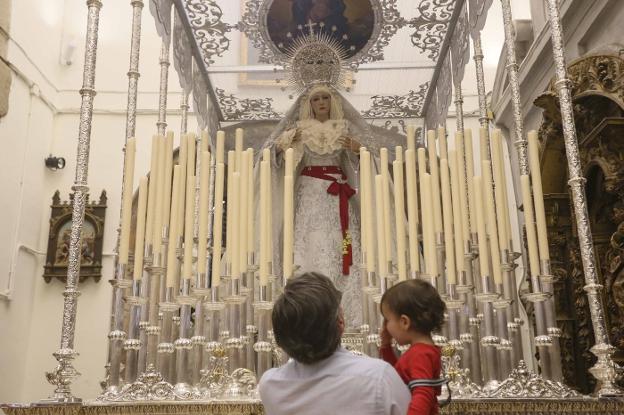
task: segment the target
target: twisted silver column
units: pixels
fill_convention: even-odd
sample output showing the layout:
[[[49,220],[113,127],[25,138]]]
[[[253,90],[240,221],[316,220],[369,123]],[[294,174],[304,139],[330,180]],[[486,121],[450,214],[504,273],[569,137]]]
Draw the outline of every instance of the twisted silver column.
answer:
[[[160,77],[159,100],[159,112],[157,126],[158,134],[164,136],[166,132],[167,124],[166,119],[168,84],[168,75],[170,63],[169,57],[170,47],[169,42],[162,41],[159,63],[161,68]]]
[[[547,9],[550,25],[556,76],[557,80],[555,84],[559,96],[564,139],[570,179],[568,183],[571,189],[582,261],[586,284],[584,288],[587,294],[596,344],[591,349],[592,353],[599,358],[590,371],[599,381],[598,397],[621,396],[624,392],[614,384],[616,373],[616,365],[611,358],[616,348],[610,344],[604,317],[604,307],[601,299],[602,285],[598,283],[594,250],[586,199],[585,186],[586,180],[583,176],[575,125],[572,100],[564,53],[564,46],[560,15],[557,0],[547,0]]]
[[[67,281],[64,293],[64,299],[60,348],[53,355],[59,363],[54,371],[46,373],[47,380],[57,387],[49,400],[60,403],[80,402],[80,398],[74,397],[71,391],[71,380],[79,375],[71,363],[76,355],[74,348],[74,341],[77,306],[77,298],[80,294],[76,287],[80,273],[81,243],[81,238],[87,194],[89,189],[87,183],[91,128],[93,109],[93,100],[96,93],[94,89],[99,22],[99,15],[102,4],[100,0],[87,0],[88,13],[86,43],[83,76],[83,83],[80,93],[82,101],[81,105],[75,179],[72,187],[73,195],[72,222],[71,226]]]

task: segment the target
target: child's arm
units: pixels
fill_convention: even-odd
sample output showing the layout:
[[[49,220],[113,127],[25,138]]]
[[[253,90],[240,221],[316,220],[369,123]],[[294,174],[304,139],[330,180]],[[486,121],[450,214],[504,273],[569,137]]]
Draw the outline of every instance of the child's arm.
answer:
[[[437,406],[437,399],[435,387],[425,386],[417,386],[412,389],[412,397],[407,415],[428,415],[432,413],[432,409]],[[409,368],[408,368],[410,380],[419,379],[432,379],[434,376],[434,369],[431,360],[428,356],[419,355],[417,359],[412,358],[409,363]]]

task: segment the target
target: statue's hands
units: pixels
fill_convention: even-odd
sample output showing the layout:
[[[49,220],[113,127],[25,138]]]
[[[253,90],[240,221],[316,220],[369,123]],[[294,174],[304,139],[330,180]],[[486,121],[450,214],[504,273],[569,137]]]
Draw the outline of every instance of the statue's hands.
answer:
[[[359,153],[359,150],[361,146],[361,143],[350,136],[343,136],[341,137],[340,137],[339,141],[343,148],[351,151],[355,153]]]

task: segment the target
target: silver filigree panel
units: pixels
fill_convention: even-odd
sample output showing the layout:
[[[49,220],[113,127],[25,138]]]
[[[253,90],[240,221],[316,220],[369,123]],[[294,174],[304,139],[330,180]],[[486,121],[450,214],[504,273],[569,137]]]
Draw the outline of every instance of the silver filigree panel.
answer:
[[[226,121],[261,120],[274,120],[283,118],[284,115],[275,111],[272,106],[273,98],[244,99],[238,98],[232,94],[227,94],[223,89],[215,88],[216,96]]]
[[[371,103],[370,108],[362,113],[365,118],[414,118],[422,116],[423,105],[429,86],[429,81],[419,86],[417,90],[412,90],[408,93],[404,95],[376,95],[371,97]]]
[[[222,9],[218,5],[215,0],[183,0],[184,7],[190,23],[191,29],[202,55],[203,60],[207,66],[214,63],[214,56],[222,56],[224,52],[228,50],[230,45],[230,41],[226,34],[234,27],[222,21],[223,15]]]
[[[452,72],[453,82],[455,86],[459,85],[463,80],[465,67],[470,58],[469,41],[469,17],[466,3],[464,3],[456,24],[451,42],[450,49],[452,68]]]
[[[438,58],[441,46],[446,36],[452,17],[455,6],[456,0],[428,0],[419,2],[418,7],[419,16],[412,19],[408,22],[408,26],[416,30],[411,34],[411,40],[412,44],[423,52],[429,58],[435,62]]]

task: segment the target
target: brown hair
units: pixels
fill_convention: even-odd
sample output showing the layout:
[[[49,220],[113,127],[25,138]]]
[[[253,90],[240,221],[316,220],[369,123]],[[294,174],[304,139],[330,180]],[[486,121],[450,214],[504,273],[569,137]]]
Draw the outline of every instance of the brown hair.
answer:
[[[342,331],[338,323],[339,308],[342,295],[329,278],[319,273],[309,272],[288,281],[283,292],[275,302],[272,314],[273,330],[277,344],[291,357],[297,361],[306,364],[315,363],[332,355],[340,344]]]
[[[386,291],[381,298],[381,304],[385,304],[393,313],[399,316],[404,315],[410,318],[411,324],[411,328],[422,333],[430,333],[434,331],[440,330],[444,322],[444,313],[446,309],[446,305],[442,300],[437,291],[431,284],[425,281],[417,279],[411,279],[397,284]]]

